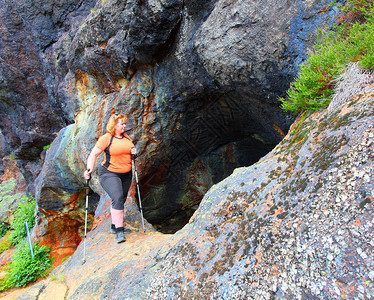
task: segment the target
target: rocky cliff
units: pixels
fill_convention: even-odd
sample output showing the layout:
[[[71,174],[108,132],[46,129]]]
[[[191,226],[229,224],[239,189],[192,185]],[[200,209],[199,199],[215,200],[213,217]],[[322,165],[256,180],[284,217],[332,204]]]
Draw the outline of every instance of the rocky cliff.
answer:
[[[1,98],[0,138],[2,157],[13,155],[27,184],[27,191],[36,195],[39,211],[34,236],[56,249],[66,248],[68,252],[74,251],[82,237],[85,180],[81,177],[87,156],[95,141],[103,132],[112,108],[129,115],[128,132],[135,142],[139,153],[139,168],[143,205],[146,218],[155,228],[164,232],[174,232],[186,224],[197,208],[203,196],[213,184],[220,182],[236,168],[251,165],[271,150],[283,138],[294,118],[280,110],[277,97],[283,94],[307,54],[307,48],[315,38],[316,30],[332,23],[337,12],[337,4],[319,0],[297,1],[216,1],[142,0],[124,1],[114,0],[96,1],[92,0],[36,1],[3,0],[1,4],[0,14],[2,45],[0,70]],[[94,176],[91,186],[90,224],[104,220],[108,217],[108,200]],[[129,222],[135,227],[139,219],[133,195],[128,204]]]
[[[22,189],[35,194],[38,204],[37,224],[32,236],[53,247],[52,255],[60,262],[62,257],[73,254],[45,280],[38,283],[21,295],[18,299],[38,299],[56,297],[56,285],[66,299],[176,299],[369,298],[374,294],[373,235],[373,192],[374,184],[373,93],[357,95],[331,110],[299,117],[289,129],[295,118],[282,112],[276,99],[285,91],[307,54],[307,48],[314,41],[316,29],[331,24],[337,12],[337,4],[330,1],[272,1],[84,0],[34,1],[2,0],[0,8],[1,37],[0,54],[0,153],[3,158],[1,181],[9,183],[9,174],[14,172],[12,189],[18,193]],[[83,265],[84,184],[82,175],[89,151],[103,131],[112,108],[129,115],[128,132],[135,141],[139,154],[138,165],[147,232],[142,234],[134,187],[126,205],[125,225],[133,230],[125,244],[117,245],[109,232],[108,198],[98,183],[96,173],[91,182],[89,217],[91,231],[87,239],[87,261]],[[162,234],[153,228],[166,232],[180,230],[173,234]]]
[[[56,297],[56,286],[59,287],[61,299],[370,299],[374,292],[373,230],[374,168],[374,85],[370,93],[355,95],[333,110],[301,115],[291,127],[286,137],[268,154],[252,166],[236,169],[231,176],[210,188],[204,197],[198,209],[185,227],[172,235],[149,231],[144,234],[134,229],[126,243],[117,245],[108,231],[109,221],[102,222],[89,233],[87,240],[87,262],[83,264],[83,245],[79,246],[74,255],[52,272],[48,280],[41,281],[21,295],[18,299],[42,299],[52,295]]]

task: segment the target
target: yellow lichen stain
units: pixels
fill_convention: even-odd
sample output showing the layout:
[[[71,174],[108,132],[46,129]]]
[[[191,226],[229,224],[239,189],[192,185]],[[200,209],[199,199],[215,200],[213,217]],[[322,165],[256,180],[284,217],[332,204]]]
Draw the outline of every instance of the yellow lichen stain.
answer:
[[[106,41],[102,43],[98,46],[102,49],[105,50],[107,47],[107,42]]]
[[[129,85],[129,80],[128,80],[124,78],[120,79],[117,81],[117,86],[121,89],[127,87],[128,83]]]
[[[77,96],[78,98],[81,102],[81,107],[89,106],[91,104],[97,101],[98,100],[97,93],[94,86],[93,78],[86,73],[84,73],[79,70],[78,70],[75,75],[75,87],[77,92]]]
[[[78,69],[75,75],[76,84],[76,88],[83,94],[86,87],[88,86],[89,82],[88,74],[86,73],[84,73],[79,70]]]

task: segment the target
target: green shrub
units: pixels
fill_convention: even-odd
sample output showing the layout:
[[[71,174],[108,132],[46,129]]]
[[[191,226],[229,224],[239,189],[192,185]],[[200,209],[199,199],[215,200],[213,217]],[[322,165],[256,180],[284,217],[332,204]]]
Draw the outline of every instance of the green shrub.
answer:
[[[8,231],[10,228],[9,224],[5,222],[0,222],[0,238],[1,238],[6,235]]]
[[[295,113],[299,113],[306,110],[315,111],[327,107],[331,100],[334,89],[334,80],[343,73],[348,63],[353,62],[359,62],[361,67],[369,69],[374,68],[374,5],[371,0],[350,0],[343,10],[345,15],[351,17],[341,18],[342,25],[336,26],[334,31],[330,31],[320,36],[317,42],[310,51],[309,56],[305,64],[300,67],[299,75],[289,88],[286,98],[280,98],[284,110],[291,111]]]
[[[0,281],[0,291],[3,290],[14,287],[26,286],[28,283],[36,281],[39,277],[43,277],[47,275],[52,263],[49,253],[51,248],[47,246],[40,246],[38,242],[35,244],[33,246],[34,259],[32,259],[28,242],[24,241],[19,243],[15,252],[12,259],[12,262],[6,276]]]
[[[14,287],[11,283],[9,276],[7,276],[11,269],[10,268],[11,263],[7,263],[6,265],[2,266],[0,270],[3,274],[5,272],[8,274],[5,276],[0,277],[0,292],[1,292],[10,288]]]
[[[27,235],[24,226],[24,222],[27,221],[28,226],[30,230],[34,226],[35,222],[34,214],[35,210],[36,202],[32,196],[28,197],[24,196],[14,213],[13,218],[11,221],[11,240],[13,244],[17,244],[24,239]]]

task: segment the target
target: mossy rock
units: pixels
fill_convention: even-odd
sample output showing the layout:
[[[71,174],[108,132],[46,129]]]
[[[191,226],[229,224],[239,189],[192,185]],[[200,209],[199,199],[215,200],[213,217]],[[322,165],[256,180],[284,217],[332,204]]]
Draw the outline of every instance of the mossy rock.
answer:
[[[16,193],[15,191],[17,183],[16,179],[13,178],[8,180],[4,181],[0,184],[0,221],[4,221],[9,222],[9,219],[12,214],[12,213],[16,208],[18,203],[22,198],[25,195],[22,193]]]

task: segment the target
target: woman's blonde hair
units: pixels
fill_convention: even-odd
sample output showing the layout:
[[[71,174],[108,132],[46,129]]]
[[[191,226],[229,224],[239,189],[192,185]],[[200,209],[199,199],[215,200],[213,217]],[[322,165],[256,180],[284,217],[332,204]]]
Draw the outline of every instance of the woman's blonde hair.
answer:
[[[115,125],[121,120],[125,122],[127,122],[128,119],[126,115],[122,114],[115,114],[113,111],[112,114],[109,119],[108,124],[107,122],[106,132],[111,134],[113,137],[115,134]]]

